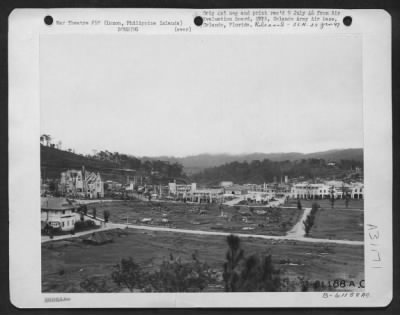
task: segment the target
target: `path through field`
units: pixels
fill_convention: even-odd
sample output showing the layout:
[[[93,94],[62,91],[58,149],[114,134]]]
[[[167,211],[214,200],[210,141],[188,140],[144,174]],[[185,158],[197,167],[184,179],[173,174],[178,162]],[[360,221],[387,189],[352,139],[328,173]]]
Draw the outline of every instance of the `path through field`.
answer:
[[[311,209],[312,208],[304,208],[303,214],[301,218],[299,220],[287,234],[287,236],[289,236],[295,238],[304,238],[305,232],[303,222],[310,213]]]

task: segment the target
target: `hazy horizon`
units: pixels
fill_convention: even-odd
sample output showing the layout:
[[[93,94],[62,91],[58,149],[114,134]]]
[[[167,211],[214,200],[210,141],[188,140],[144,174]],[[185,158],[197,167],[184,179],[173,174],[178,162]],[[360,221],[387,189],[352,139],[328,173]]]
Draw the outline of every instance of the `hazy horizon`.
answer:
[[[96,150],[97,152],[104,151],[108,151],[112,153],[118,152],[120,154],[125,154],[129,156],[133,156],[137,158],[158,158],[162,157],[171,158],[186,158],[199,156],[204,155],[216,156],[218,155],[237,156],[262,154],[265,155],[293,154],[304,154],[302,155],[313,154],[331,152],[349,150],[363,150],[363,147],[353,147],[349,148],[335,148],[326,150],[318,151],[305,152],[295,151],[269,152],[240,152],[234,153],[220,152],[210,153],[206,152],[202,152],[194,154],[184,155],[167,155],[163,154],[159,155],[138,155],[126,152],[120,151],[111,151],[106,149],[100,150]],[[74,154],[84,154],[84,152],[80,152],[75,150]],[[62,150],[66,152],[68,148],[63,147]],[[88,154],[92,155],[94,152]]]
[[[71,148],[80,153],[92,154],[94,149],[128,154],[141,157],[166,156],[185,157],[204,153],[213,154],[273,153],[294,152],[310,153],[340,148],[363,148],[362,75],[361,38],[345,35],[310,36],[287,35],[283,36],[263,35],[240,36],[136,35],[97,35],[85,36],[73,35],[41,36],[40,47],[41,134],[46,133],[63,142],[63,149]]]
[[[210,153],[206,152],[187,155],[182,156],[170,155],[153,155],[155,156],[145,155],[137,156],[135,157],[146,158],[166,157],[173,158],[185,158],[197,156],[202,155],[227,155],[231,156],[244,155],[263,154],[268,155],[277,154],[275,155],[282,154],[305,154],[303,155],[318,153],[330,152],[346,150],[359,150],[357,149],[363,150],[363,147],[354,147],[350,148],[338,148],[319,151],[303,152],[297,151],[275,152],[246,152],[230,153],[222,152]],[[120,152],[118,153],[122,153],[124,152]]]

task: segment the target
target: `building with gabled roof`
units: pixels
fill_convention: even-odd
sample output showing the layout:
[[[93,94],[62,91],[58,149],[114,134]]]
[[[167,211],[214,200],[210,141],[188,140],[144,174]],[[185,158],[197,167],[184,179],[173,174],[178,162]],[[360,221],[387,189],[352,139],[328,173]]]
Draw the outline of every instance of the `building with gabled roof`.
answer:
[[[58,229],[62,231],[70,231],[74,230],[75,222],[75,212],[79,206],[75,201],[69,200],[65,198],[55,197],[41,197],[41,224],[43,228],[47,225],[54,229]]]
[[[66,196],[79,197],[94,199],[104,197],[104,184],[99,173],[97,173],[86,171],[84,165],[81,170],[68,170],[61,173],[60,188],[61,193]]]

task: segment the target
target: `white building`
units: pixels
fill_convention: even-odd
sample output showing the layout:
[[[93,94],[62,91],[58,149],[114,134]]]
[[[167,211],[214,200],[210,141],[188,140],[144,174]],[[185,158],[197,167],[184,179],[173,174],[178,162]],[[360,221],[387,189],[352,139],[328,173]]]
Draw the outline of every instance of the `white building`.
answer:
[[[191,200],[194,202],[223,202],[224,198],[224,189],[222,188],[205,188],[203,189],[196,189],[191,195]]]
[[[352,200],[353,199],[363,199],[364,197],[364,184],[360,183],[354,183],[351,187],[351,192],[350,192]]]
[[[187,198],[191,197],[192,193],[197,189],[197,185],[198,184],[194,183],[188,185],[184,184],[177,184],[174,182],[168,184],[169,194],[179,198],[179,197],[183,198]]]
[[[298,183],[292,186],[290,195],[292,198],[307,199],[320,199],[327,198],[331,196],[330,187],[327,185],[322,183],[318,184],[311,184],[307,182],[302,182],[304,183]]]
[[[354,199],[363,199],[363,189],[364,185],[361,183],[354,183],[348,184],[341,181],[327,181],[323,183],[310,184],[309,182],[298,183],[292,186],[290,196],[291,198],[310,199],[320,199],[331,198],[332,196],[337,199],[342,199],[346,197],[346,195]]]
[[[104,184],[99,173],[90,172],[86,171],[84,167],[82,167],[82,170],[68,170],[61,173],[60,187],[60,191],[65,195],[69,195],[75,197],[81,197],[93,199],[94,198],[104,198]]]
[[[79,206],[75,203],[69,202],[66,198],[46,197],[41,197],[41,218],[42,226],[48,225],[55,229],[59,229],[62,231],[70,231],[74,230],[75,222],[75,211]]]

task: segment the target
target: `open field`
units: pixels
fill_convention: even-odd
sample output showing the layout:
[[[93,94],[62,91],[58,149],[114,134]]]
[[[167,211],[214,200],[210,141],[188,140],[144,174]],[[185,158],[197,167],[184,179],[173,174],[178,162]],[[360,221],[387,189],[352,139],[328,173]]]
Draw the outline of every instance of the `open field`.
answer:
[[[364,237],[364,211],[354,211],[331,209],[320,209],[315,216],[315,222],[311,230],[310,236],[316,238],[322,238],[335,239],[359,241],[363,241]]]
[[[347,210],[364,210],[364,200],[362,199],[352,199],[349,201],[348,208],[346,208],[345,204],[345,200],[340,199],[336,199],[334,204],[334,208],[332,209]],[[319,199],[313,200],[305,200],[301,199],[300,202],[301,200],[302,207],[311,207],[314,202],[318,203],[321,207],[323,209],[331,209],[331,205],[330,200],[326,199],[318,200]],[[289,199],[287,206],[297,206],[297,199]]]
[[[131,256],[140,266],[148,271],[156,270],[164,259],[168,259],[169,255],[180,256],[182,260],[190,260],[192,253],[197,252],[200,260],[207,262],[210,267],[222,272],[227,247],[225,237],[215,236],[207,236],[173,233],[144,231],[130,229],[124,230],[125,235],[114,233],[114,242],[97,246],[84,244],[79,237],[68,241],[60,241],[42,244],[42,291],[47,292],[81,292],[80,282],[89,277],[96,277],[105,279],[109,290],[116,292],[121,291],[113,282],[110,276],[113,266],[123,258]],[[322,281],[326,284],[337,279],[353,280],[357,285],[364,277],[363,246],[315,244],[295,241],[280,241],[253,239],[242,239],[242,246],[247,256],[253,253],[266,254],[271,254],[276,267],[281,270],[281,279],[291,284],[299,281],[299,276],[311,282]],[[223,291],[222,282],[217,290]]]
[[[230,207],[224,206],[221,211],[218,204],[193,204],[177,202],[146,202],[136,201],[107,202],[94,205],[96,207],[97,215],[101,217],[104,210],[110,211],[110,221],[117,223],[140,223],[144,219],[152,219],[146,224],[187,229],[193,229],[197,230],[230,232],[235,233],[247,233],[267,235],[285,235],[298,221],[302,214],[302,211],[294,208],[289,209],[259,208],[261,207],[254,208],[243,206]],[[92,211],[89,205],[89,213]]]

